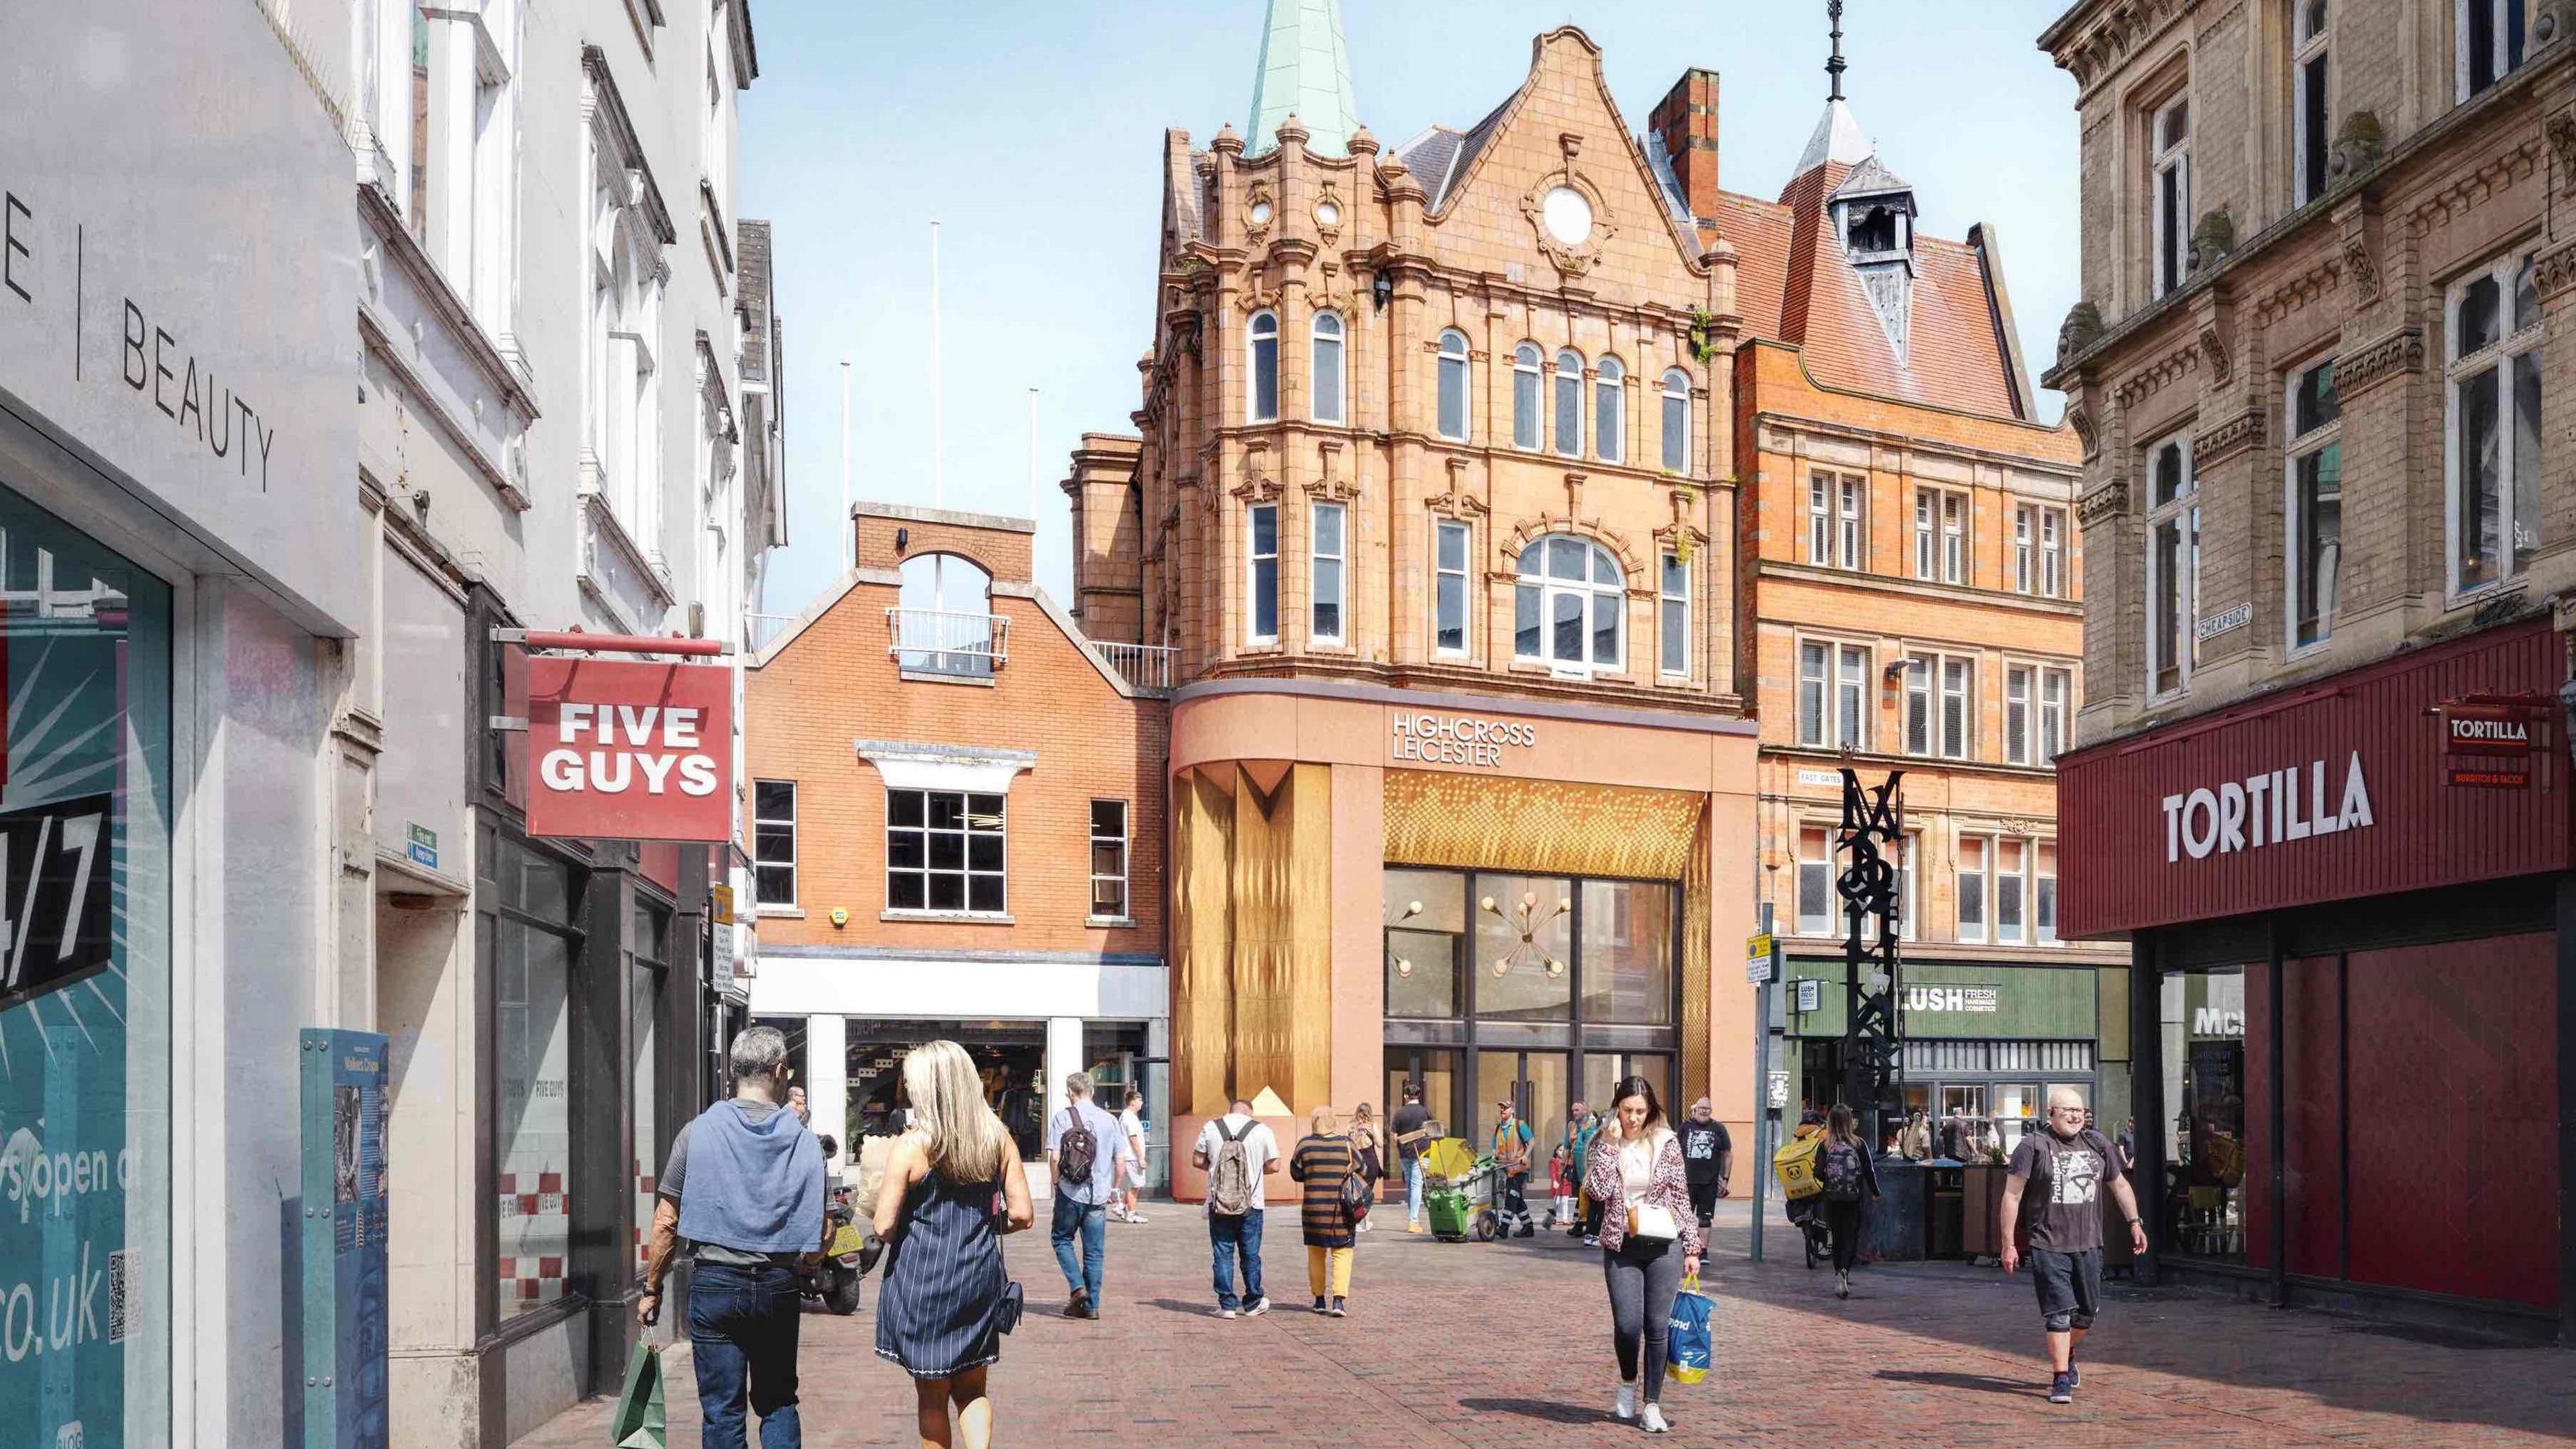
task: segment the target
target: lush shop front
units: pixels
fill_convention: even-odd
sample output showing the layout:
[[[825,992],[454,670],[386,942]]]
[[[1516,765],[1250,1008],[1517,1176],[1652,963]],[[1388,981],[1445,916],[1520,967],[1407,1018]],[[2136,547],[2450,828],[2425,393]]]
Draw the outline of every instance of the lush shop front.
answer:
[[[2141,1195],[2152,1227],[2148,1272],[2229,1285],[2254,1296],[2576,1339],[2568,1277],[2576,1252],[2561,1194],[2572,1177],[2568,1070],[2576,993],[2576,887],[2569,879],[2568,755],[2558,694],[2567,677],[2565,641],[2544,619],[2504,626],[2060,759],[2064,924],[2068,935],[2132,940],[2129,1004]]]

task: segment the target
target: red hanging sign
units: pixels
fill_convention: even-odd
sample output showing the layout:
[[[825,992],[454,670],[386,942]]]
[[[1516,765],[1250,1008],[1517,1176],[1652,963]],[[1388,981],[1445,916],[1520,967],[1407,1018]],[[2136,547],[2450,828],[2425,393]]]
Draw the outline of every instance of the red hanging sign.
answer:
[[[2525,702],[2517,700],[2468,699],[2444,702],[2440,709],[2446,783],[2459,788],[2524,789],[2530,787],[2532,758],[2536,747],[2545,743],[2545,713]]]
[[[536,656],[528,659],[528,823],[530,836],[712,842],[730,840],[733,818],[731,673],[726,667]]]

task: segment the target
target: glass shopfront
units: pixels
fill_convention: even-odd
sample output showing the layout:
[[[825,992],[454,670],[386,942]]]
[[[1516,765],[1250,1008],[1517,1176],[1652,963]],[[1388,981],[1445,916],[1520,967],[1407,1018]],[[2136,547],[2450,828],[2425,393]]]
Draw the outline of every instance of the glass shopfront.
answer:
[[[160,1440],[169,1416],[171,704],[171,590],[3,489],[0,493],[0,664],[7,676],[6,749],[0,760],[0,1014],[0,1420],[11,1443],[119,1445]]]
[[[493,979],[492,1026],[497,1095],[493,1140],[498,1314],[504,1322],[566,1300],[573,1275],[574,1204],[570,1190],[575,1122],[584,1120],[571,1066],[571,993],[585,938],[578,924],[588,873],[510,831],[486,832]]]
[[[2162,983],[2163,1061],[2167,1077],[2163,1099],[2176,1109],[2166,1125],[2166,1180],[2162,1187],[2170,1249],[2191,1256],[2241,1263],[2246,1260],[2247,1085],[2246,1060],[2246,972],[2241,965],[2168,973]]]
[[[1400,1103],[1405,1080],[1423,1082],[1426,1107],[1452,1132],[1485,1149],[1497,1122],[1496,1103],[1510,1099],[1544,1152],[1562,1135],[1574,1099],[1602,1110],[1612,1082],[1629,1073],[1647,1075],[1676,1118],[1685,1105],[1671,1101],[1678,1046],[1681,890],[1675,883],[1387,866],[1383,876],[1387,1102]]]
[[[1046,1023],[852,1020],[847,1025],[847,1142],[869,1135],[888,1135],[897,1130],[895,1112],[910,1105],[901,1092],[901,1065],[914,1046],[934,1040],[954,1040],[964,1047],[979,1071],[987,1101],[1010,1132],[1024,1162],[1043,1158],[1043,1134],[1049,1103],[1046,1076]]]

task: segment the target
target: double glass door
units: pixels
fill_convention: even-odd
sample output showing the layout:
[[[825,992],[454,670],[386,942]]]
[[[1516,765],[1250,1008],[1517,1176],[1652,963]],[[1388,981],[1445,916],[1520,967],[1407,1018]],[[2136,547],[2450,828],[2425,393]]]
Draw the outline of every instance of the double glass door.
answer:
[[[1528,1124],[1532,1134],[1532,1166],[1535,1173],[1564,1134],[1569,1098],[1569,1054],[1562,1051],[1482,1050],[1478,1052],[1475,1115],[1478,1131],[1472,1143],[1479,1153],[1492,1151],[1500,1118],[1498,1103],[1509,1100],[1518,1119]]]

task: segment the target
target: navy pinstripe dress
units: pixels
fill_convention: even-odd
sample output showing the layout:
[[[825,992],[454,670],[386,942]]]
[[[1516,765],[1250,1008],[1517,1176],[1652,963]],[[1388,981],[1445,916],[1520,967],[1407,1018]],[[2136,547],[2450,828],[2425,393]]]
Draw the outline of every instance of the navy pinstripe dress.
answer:
[[[953,1184],[934,1170],[911,1190],[891,1249],[878,1305],[875,1352],[921,1378],[945,1378],[998,1360],[1001,1334],[998,1320],[1008,1283],[996,1226],[997,1181],[968,1186]]]

